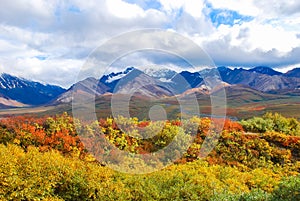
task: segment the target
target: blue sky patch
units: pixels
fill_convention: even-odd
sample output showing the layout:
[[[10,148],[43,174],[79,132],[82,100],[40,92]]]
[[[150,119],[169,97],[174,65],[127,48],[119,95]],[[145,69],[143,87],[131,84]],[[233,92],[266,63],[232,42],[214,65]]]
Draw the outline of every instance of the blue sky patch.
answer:
[[[39,55],[40,56],[36,56],[34,57],[42,61],[47,59],[47,56]]]
[[[250,16],[246,16],[242,15],[235,11],[222,9],[212,9],[210,13],[209,12],[209,16],[213,24],[217,27],[221,25],[221,24],[228,25],[232,26],[236,24],[241,24],[244,22],[248,22],[254,19],[254,18]]]
[[[71,5],[68,9],[69,12],[78,13],[80,13],[81,12],[79,8],[73,5]]]
[[[153,0],[123,0],[126,2],[132,4],[136,4],[142,8],[142,9],[146,10],[151,9],[155,9],[159,10],[162,6],[159,1]]]

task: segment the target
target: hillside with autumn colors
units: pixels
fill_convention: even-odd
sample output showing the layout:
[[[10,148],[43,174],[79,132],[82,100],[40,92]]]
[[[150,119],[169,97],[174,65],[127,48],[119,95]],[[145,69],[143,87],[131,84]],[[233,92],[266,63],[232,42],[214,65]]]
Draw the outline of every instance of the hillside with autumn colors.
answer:
[[[238,122],[211,118],[202,118],[194,117],[186,121],[177,120],[156,122],[121,117],[100,119],[94,122],[81,122],[65,113],[52,117],[43,117],[39,118],[27,116],[13,117],[1,119],[0,126],[0,200],[7,200],[300,200],[300,182],[300,123],[297,119],[284,117],[279,114],[268,113],[261,117],[256,117]],[[173,154],[168,153],[168,149],[153,161],[150,155],[172,145]],[[137,173],[147,171],[149,174],[126,174],[113,170],[113,167],[122,167],[122,172],[129,172],[133,170]],[[189,133],[193,133],[191,142],[185,152],[180,155],[180,151],[190,137]],[[207,147],[212,146],[211,150],[207,156],[201,155],[204,141]],[[120,157],[117,151],[123,151],[129,153],[126,157]],[[218,133],[218,139],[205,140],[210,136]],[[106,143],[113,145],[114,149],[102,146]],[[146,136],[152,132],[156,132],[156,136]],[[169,160],[174,158],[178,159],[171,164]],[[123,125],[130,129],[124,132]],[[175,139],[176,143],[172,144]]]

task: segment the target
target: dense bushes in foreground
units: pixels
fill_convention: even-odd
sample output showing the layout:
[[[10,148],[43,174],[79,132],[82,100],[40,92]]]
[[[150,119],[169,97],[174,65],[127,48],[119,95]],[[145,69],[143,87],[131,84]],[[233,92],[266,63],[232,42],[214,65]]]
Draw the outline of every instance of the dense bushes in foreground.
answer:
[[[243,172],[234,167],[226,167],[219,165],[210,166],[207,162],[202,161],[198,161],[191,163],[170,166],[160,171],[145,175],[131,175],[115,172],[108,168],[100,166],[94,163],[89,163],[73,158],[66,158],[56,151],[41,153],[35,148],[29,148],[27,152],[15,145],[0,145],[0,200],[38,200],[42,199],[55,200],[223,200],[236,200],[243,197],[247,200],[282,200],[282,197],[292,199],[299,198],[300,186],[300,176],[291,176],[297,172],[291,172],[287,174],[284,167],[260,168]],[[286,180],[280,181],[283,176],[289,176]]]
[[[54,117],[41,118],[17,117],[8,118],[0,120],[0,200],[149,200],[283,200],[299,200],[300,184],[300,161],[300,137],[296,136],[299,122],[295,120],[287,119],[277,114],[266,114],[263,119],[273,119],[279,129],[267,129],[259,133],[245,133],[244,130],[254,132],[256,129],[249,130],[252,119],[240,123],[225,120],[224,127],[220,119],[199,118],[195,117],[186,122],[175,121],[159,122],[139,121],[135,118],[129,119],[120,117],[116,119],[106,118],[96,122],[82,123],[65,114]],[[181,157],[177,157],[175,164],[154,173],[141,175],[134,175],[118,173],[108,168],[117,165],[130,169],[139,162],[138,167],[134,171],[145,170],[154,170],[153,163],[158,167],[164,167],[170,158],[166,157],[167,152],[155,161],[145,159],[145,155],[154,153],[172,142],[175,136],[181,136],[174,144],[170,157],[176,156],[176,151],[181,149],[190,138],[191,132],[193,139]],[[203,143],[209,135],[219,133],[218,142],[209,141],[208,146],[216,145],[209,155],[202,159],[201,150]],[[120,150],[131,153],[125,157],[120,157],[115,151],[102,146],[101,142],[108,141]],[[87,152],[86,147],[95,148],[92,152],[102,155],[96,159],[112,158],[111,164],[99,163]],[[251,128],[261,128],[264,121],[255,122]],[[286,130],[285,125],[295,129],[291,132]],[[135,156],[142,156],[137,161]],[[277,122],[288,122],[283,124]]]

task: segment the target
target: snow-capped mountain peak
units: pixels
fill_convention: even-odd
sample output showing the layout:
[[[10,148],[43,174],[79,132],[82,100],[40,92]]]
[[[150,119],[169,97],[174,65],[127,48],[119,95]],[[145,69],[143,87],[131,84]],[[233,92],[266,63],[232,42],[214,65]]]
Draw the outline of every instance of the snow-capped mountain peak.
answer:
[[[172,78],[176,76],[177,72],[176,71],[165,68],[159,68],[161,69],[153,68],[146,68],[142,70],[145,74],[156,79],[160,80],[162,82],[172,82]]]
[[[114,81],[118,80],[122,78],[135,69],[134,67],[129,67],[124,71],[115,73],[113,72],[107,75],[103,76],[105,79],[105,83],[110,83]]]
[[[6,89],[23,88],[26,84],[24,79],[22,78],[18,78],[14,76],[4,73],[3,72],[0,76],[0,88],[5,89]]]

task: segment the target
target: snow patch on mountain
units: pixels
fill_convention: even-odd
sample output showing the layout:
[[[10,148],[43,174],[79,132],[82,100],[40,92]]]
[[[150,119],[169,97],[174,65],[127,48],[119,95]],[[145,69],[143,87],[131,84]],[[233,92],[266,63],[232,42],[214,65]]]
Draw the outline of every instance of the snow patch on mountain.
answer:
[[[106,83],[110,83],[114,81],[118,80],[124,77],[129,73],[134,70],[134,67],[130,67],[125,70],[126,71],[116,73],[112,73],[108,74],[106,79],[105,82]]]
[[[165,68],[146,68],[142,70],[145,74],[149,76],[157,79],[161,81],[162,82],[172,82],[172,78],[176,76],[177,72],[176,71]]]

